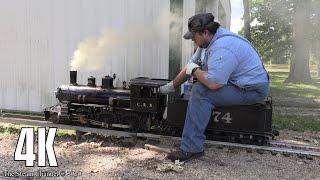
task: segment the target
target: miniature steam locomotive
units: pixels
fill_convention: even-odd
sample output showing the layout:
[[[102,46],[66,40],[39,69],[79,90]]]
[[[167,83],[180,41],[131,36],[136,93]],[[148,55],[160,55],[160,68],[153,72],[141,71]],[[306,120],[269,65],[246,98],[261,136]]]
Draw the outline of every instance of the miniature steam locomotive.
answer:
[[[177,136],[181,136],[183,128],[187,106],[188,98],[180,96],[178,97],[169,97],[159,92],[159,87],[167,83],[169,80],[157,79],[152,79],[141,77],[130,80],[129,87],[113,88],[113,78],[109,76],[102,77],[102,86],[96,86],[95,77],[89,77],[87,85],[77,85],[77,71],[70,71],[70,85],[61,85],[55,92],[60,104],[44,109],[45,119],[57,123],[104,128],[116,130],[136,132],[144,132],[163,135]],[[214,109],[206,131],[206,139],[233,142],[251,144],[263,145],[268,143],[270,139],[277,135],[277,132],[272,129],[272,103],[270,99],[266,99],[263,103],[259,104],[239,106],[219,107]],[[167,117],[164,117],[166,113]]]

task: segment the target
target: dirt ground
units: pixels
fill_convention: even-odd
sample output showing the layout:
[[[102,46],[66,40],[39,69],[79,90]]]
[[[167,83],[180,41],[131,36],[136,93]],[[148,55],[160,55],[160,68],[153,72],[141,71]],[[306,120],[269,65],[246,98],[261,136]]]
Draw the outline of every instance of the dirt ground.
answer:
[[[256,152],[249,153],[244,150],[236,149],[221,148],[207,145],[205,149],[205,156],[184,164],[177,164],[171,163],[165,158],[166,154],[143,149],[145,143],[152,143],[164,148],[179,148],[179,142],[167,140],[161,140],[160,142],[138,139],[136,146],[124,147],[130,145],[130,140],[126,143],[118,139],[112,138],[101,139],[90,135],[84,136],[81,143],[77,143],[73,137],[56,138],[54,147],[58,163],[58,167],[46,168],[48,167],[38,167],[30,168],[25,166],[24,162],[15,162],[13,157],[18,135],[8,135],[6,136],[0,136],[0,178],[11,173],[14,174],[25,175],[20,179],[44,179],[44,175],[51,176],[59,176],[51,178],[58,179],[164,179],[320,179],[320,158],[306,159],[301,159],[296,156],[286,157],[280,154],[272,155],[269,153],[260,154]],[[308,144],[320,145],[320,133],[314,133],[310,132],[300,133],[289,131],[281,131],[279,139],[285,140],[291,142],[293,141]],[[36,177],[25,177],[35,175],[39,175]],[[42,177],[38,176],[42,173]]]

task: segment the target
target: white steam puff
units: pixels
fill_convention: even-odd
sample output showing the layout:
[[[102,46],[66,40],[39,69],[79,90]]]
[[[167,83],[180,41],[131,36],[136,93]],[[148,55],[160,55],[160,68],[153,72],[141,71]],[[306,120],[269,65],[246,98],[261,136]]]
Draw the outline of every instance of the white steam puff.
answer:
[[[115,51],[117,46],[116,41],[119,37],[115,32],[110,29],[105,29],[102,33],[102,35],[98,38],[90,37],[79,43],[78,48],[74,53],[71,62],[71,70],[79,70],[79,69],[87,71],[93,71],[97,70],[103,66],[110,57],[112,53],[112,51]]]
[[[165,38],[167,34],[162,32],[168,31],[169,27],[169,23],[177,21],[177,17],[167,11],[165,7],[163,12],[156,21],[151,24],[136,23],[133,25],[128,24],[124,29],[131,30],[124,33],[108,28],[104,29],[99,37],[90,37],[79,43],[77,50],[74,53],[70,65],[72,70],[91,71],[95,71],[101,69],[107,63],[111,63],[111,57],[120,53],[121,48],[126,47],[127,44],[132,43],[136,43],[144,41],[158,41]]]

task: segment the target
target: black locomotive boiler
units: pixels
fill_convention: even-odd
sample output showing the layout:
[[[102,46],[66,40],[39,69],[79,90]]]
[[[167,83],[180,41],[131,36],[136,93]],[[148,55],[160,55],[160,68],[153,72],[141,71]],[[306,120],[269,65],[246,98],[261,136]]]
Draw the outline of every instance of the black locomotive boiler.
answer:
[[[151,133],[174,136],[181,136],[188,102],[188,98],[183,98],[183,95],[178,97],[169,97],[160,93],[158,88],[168,82],[168,80],[158,79],[152,79],[141,77],[129,80],[129,88],[124,85],[122,88],[113,88],[113,77],[108,76],[102,77],[102,86],[96,86],[96,82],[94,77],[88,77],[88,85],[77,85],[77,71],[70,71],[70,85],[62,85],[57,88],[56,94],[59,104],[44,109],[45,119],[57,123],[103,128],[124,131]],[[206,135],[207,139],[214,140],[263,145],[268,143],[270,139],[277,135],[277,132],[272,129],[272,103],[270,99],[266,99],[263,103],[259,104],[240,106],[217,107],[213,112],[206,131]]]

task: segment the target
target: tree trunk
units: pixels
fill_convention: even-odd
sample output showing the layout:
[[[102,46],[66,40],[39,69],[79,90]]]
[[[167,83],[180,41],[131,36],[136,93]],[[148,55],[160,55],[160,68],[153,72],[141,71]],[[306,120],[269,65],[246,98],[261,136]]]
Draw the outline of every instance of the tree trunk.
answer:
[[[315,53],[317,61],[318,59],[317,66],[317,74],[319,79],[320,77],[320,43],[318,40],[316,43],[316,48]]]
[[[309,32],[307,28],[305,28],[310,26],[309,14],[308,8],[307,1],[300,1],[300,3],[296,6],[295,13],[293,17],[293,34],[295,53],[290,63],[290,70],[289,75],[285,82],[296,83],[301,83],[310,82],[311,80],[310,70],[309,63],[309,46],[310,46],[308,41],[309,39]]]
[[[317,70],[318,73],[318,78],[320,78],[320,57],[318,55],[318,61],[317,65],[318,69],[317,67],[318,71]]]
[[[319,60],[317,65],[318,69],[317,67],[318,71],[318,78],[320,78],[320,60],[318,59]]]
[[[245,38],[249,40],[251,43],[251,38],[250,25],[251,21],[250,12],[250,7],[249,0],[243,0],[244,12],[244,34]]]

